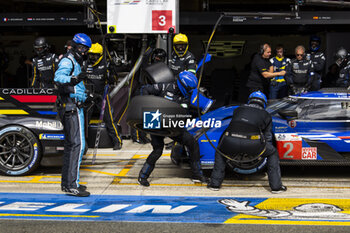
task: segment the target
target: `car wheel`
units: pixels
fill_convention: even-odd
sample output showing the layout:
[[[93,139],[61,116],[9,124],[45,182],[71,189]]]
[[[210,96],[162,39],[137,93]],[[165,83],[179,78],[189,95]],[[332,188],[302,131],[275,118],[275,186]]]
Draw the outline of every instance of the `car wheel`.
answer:
[[[41,157],[41,150],[39,141],[35,135],[29,130],[23,127],[19,126],[8,126],[0,130],[0,172],[6,175],[14,176],[27,174],[35,170],[40,163]]]
[[[242,174],[252,174],[257,172],[265,168],[267,162],[267,158],[265,157],[260,157],[253,161],[248,162],[244,162],[244,161],[238,163],[227,160],[227,162],[235,173]]]

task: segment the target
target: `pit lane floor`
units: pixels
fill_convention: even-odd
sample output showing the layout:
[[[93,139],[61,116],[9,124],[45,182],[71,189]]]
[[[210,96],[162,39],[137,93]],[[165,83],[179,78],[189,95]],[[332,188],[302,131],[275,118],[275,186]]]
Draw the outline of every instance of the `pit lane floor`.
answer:
[[[269,192],[267,177],[264,173],[247,176],[228,175],[221,190],[216,192],[210,190],[203,184],[195,184],[190,181],[190,169],[182,169],[172,164],[169,157],[171,151],[165,151],[150,178],[151,187],[143,187],[137,184],[138,173],[151,150],[150,144],[140,145],[125,139],[122,150],[116,151],[109,149],[98,149],[96,164],[91,165],[92,150],[88,151],[87,155],[81,166],[81,183],[86,184],[92,196],[88,198],[80,198],[63,195],[60,189],[60,167],[42,167],[29,176],[17,177],[0,176],[0,219],[21,219],[75,221],[141,222],[188,223],[221,224],[221,223],[250,225],[261,224],[265,225],[340,226],[350,226],[350,175],[347,168],[306,168],[282,167],[282,181],[288,188],[287,192],[276,195]],[[336,232],[340,232],[342,228],[337,228]],[[208,170],[205,174],[210,175]]]

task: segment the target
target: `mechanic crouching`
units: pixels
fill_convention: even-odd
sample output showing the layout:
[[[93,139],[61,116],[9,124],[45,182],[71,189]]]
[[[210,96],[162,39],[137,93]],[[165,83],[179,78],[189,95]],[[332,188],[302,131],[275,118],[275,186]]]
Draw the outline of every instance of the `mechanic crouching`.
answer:
[[[164,83],[160,83],[152,85],[146,85],[141,87],[140,94],[143,95],[156,95],[181,104],[190,104],[191,100],[191,95],[196,90],[198,83],[196,76],[192,73],[188,71],[184,71],[179,74],[176,82]],[[207,182],[207,178],[203,176],[201,169],[199,147],[197,140],[186,130],[184,128],[179,136],[171,137],[174,141],[179,143],[186,147],[190,158],[190,165],[192,172],[192,182]],[[146,160],[139,174],[138,181],[140,185],[146,186],[150,185],[147,179],[155,167],[156,161],[161,157],[164,147],[164,136],[152,135],[151,133],[151,143],[153,150]],[[206,103],[202,106],[208,106]]]
[[[278,193],[286,191],[286,187],[282,185],[279,158],[277,150],[272,143],[272,121],[271,117],[267,111],[265,111],[267,100],[266,96],[262,92],[258,91],[252,93],[249,97],[248,104],[239,107],[234,110],[232,119],[219,144],[218,148],[221,153],[215,153],[215,159],[214,168],[211,175],[210,183],[208,184],[208,188],[215,191],[219,190],[225,176],[226,160],[232,158],[229,156],[242,155],[252,156],[257,158],[261,156],[267,157],[267,171],[270,188],[272,193]]]
[[[290,64],[288,64],[286,70],[287,72],[285,78],[289,86],[292,93],[292,94],[296,94],[303,93],[309,91],[314,81],[315,76],[314,69],[312,61],[309,60],[309,61],[305,59],[305,48],[300,45],[295,48],[295,52],[296,58],[295,58],[291,60]]]
[[[84,58],[91,46],[91,41],[90,37],[82,33],[78,33],[73,38],[73,48],[66,53],[61,60],[56,71],[54,80],[58,86],[59,92],[59,110],[58,110],[64,129],[65,140],[64,143],[64,151],[62,172],[61,187],[62,191],[70,195],[82,197],[86,197],[90,195],[85,186],[79,184],[79,170],[81,161],[85,148],[84,117],[83,104],[87,98],[86,89],[82,80],[86,79],[86,73],[81,70]]]

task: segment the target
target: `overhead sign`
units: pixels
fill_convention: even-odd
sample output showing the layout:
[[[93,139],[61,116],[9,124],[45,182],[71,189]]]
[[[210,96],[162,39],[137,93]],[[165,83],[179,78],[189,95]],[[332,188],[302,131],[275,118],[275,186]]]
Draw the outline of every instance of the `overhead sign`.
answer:
[[[178,32],[178,0],[107,0],[107,27],[108,33],[135,33],[139,34],[150,33],[167,33],[170,27],[173,27]]]

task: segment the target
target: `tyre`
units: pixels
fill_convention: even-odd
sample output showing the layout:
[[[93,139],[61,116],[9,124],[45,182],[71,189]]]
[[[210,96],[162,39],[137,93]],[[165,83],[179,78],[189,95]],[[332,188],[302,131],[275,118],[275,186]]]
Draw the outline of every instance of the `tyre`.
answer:
[[[181,116],[188,115],[188,111],[179,104],[161,97],[149,95],[144,96],[136,96],[132,99],[128,109],[127,122],[130,126],[146,133],[162,136],[169,137],[176,136],[180,134],[184,129],[180,127],[163,127],[162,123],[162,119],[177,119],[179,118],[169,116]],[[158,124],[159,122],[159,128],[147,125],[144,128],[144,115],[153,113],[157,112],[161,113]],[[148,123],[154,123],[153,121]]]
[[[227,162],[232,168],[233,172],[240,174],[252,174],[257,172],[260,171],[265,168],[267,162],[267,158],[265,157],[260,157],[253,161],[247,162],[245,162],[243,161],[239,163],[233,163],[233,162],[228,160]]]
[[[39,141],[35,135],[29,130],[23,127],[19,126],[8,126],[0,130],[0,172],[6,175],[12,176],[23,175],[27,174],[31,172],[37,168],[40,163],[42,155],[41,154],[41,146]]]
[[[172,82],[175,81],[175,78],[173,73],[169,67],[164,63],[160,62],[156,63],[155,63],[149,66],[145,69],[144,82],[149,84],[162,83]]]

